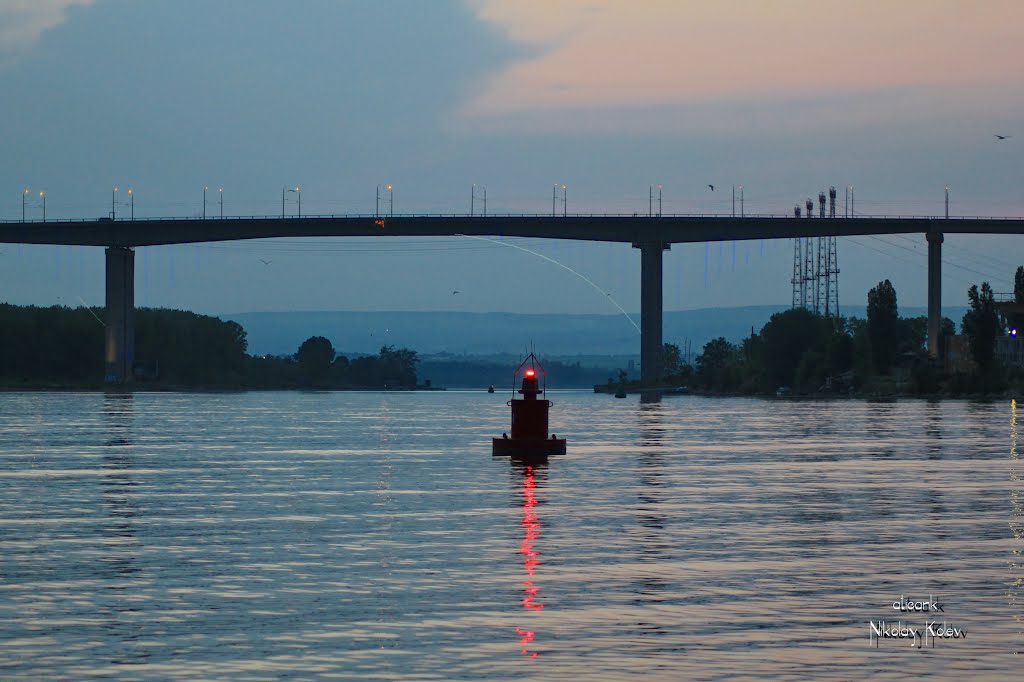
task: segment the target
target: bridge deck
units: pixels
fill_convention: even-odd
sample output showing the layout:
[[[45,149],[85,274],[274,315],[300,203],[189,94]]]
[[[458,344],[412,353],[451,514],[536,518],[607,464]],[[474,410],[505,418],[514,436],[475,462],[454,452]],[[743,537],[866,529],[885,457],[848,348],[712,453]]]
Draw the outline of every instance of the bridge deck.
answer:
[[[379,236],[505,236],[586,240],[629,243],[685,243],[729,240],[774,239],[799,237],[929,233],[964,234],[1024,234],[1024,218],[859,217],[834,219],[750,216],[746,217],[716,216],[454,216],[363,216],[241,217],[205,219],[163,219],[26,222],[0,222],[0,243],[47,244],[127,247],[269,238]]]

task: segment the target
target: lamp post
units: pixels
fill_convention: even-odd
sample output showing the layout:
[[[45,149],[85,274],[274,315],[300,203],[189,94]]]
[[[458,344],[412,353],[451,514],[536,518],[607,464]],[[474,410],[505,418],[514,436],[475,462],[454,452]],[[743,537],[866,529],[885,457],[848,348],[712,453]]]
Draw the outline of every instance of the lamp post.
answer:
[[[745,216],[744,199],[744,189],[742,184],[739,188],[740,192],[740,200],[741,214],[741,218]]]
[[[205,220],[206,216],[207,196],[208,186],[204,186],[203,195],[203,220]]]
[[[659,189],[659,193],[658,197],[659,201],[659,206],[658,217],[662,217],[662,185],[659,184],[658,189]]]
[[[567,217],[567,187],[564,183],[562,186],[563,194],[563,217]]]
[[[471,217],[475,215],[475,200],[477,196],[475,182],[472,186],[471,201],[471,208],[470,215]],[[486,217],[487,213],[486,205],[487,201],[487,191],[485,186],[481,188],[482,193],[483,209],[483,216]]]
[[[118,186],[114,186],[112,193],[112,202],[111,219],[116,221],[116,195],[119,190]]]
[[[555,217],[556,213],[556,206],[557,188],[557,184],[553,185],[552,198],[552,217]]]
[[[282,187],[282,218],[286,217],[285,216],[285,203],[286,193],[291,192],[295,192],[298,196],[298,209],[299,217],[301,217],[301,198],[300,189],[297,185],[295,188],[290,188]]]
[[[46,220],[46,197],[44,191],[40,191],[39,195],[41,199],[42,203],[42,219],[45,224]]]
[[[129,188],[128,192],[130,199],[130,212],[131,220],[134,221],[134,192],[132,188]]]
[[[393,199],[393,185],[387,184],[387,189],[389,193],[389,217],[393,217],[394,202]]]
[[[219,197],[220,219],[224,219],[223,204],[223,187],[218,187]]]
[[[948,219],[949,217],[949,195],[950,189],[947,184],[945,187],[945,218]]]
[[[27,188],[23,190],[22,199],[22,222],[26,222],[26,212],[25,203],[27,195],[30,192]]]

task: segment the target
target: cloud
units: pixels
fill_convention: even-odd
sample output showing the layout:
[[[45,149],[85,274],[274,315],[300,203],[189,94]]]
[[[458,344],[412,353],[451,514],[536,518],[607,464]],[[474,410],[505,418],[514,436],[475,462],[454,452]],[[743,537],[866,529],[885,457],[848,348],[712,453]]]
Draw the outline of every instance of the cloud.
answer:
[[[1024,4],[1018,0],[987,0],[983,7],[955,0],[780,0],[776,2],[733,0],[559,0],[466,0],[478,19],[523,48],[525,55],[486,77],[460,112],[464,120],[492,123],[518,117],[526,124],[536,115],[584,112],[592,118],[606,112],[606,125],[630,118],[622,112],[685,111],[714,123],[719,104],[742,118],[743,103],[768,102],[767,109],[782,122],[788,109],[779,103],[812,101],[849,121],[849,102],[856,93],[888,93],[894,96],[899,111],[934,113],[935,99],[947,100],[960,112],[1005,104],[1007,87],[1020,91],[1019,64],[1024,63]],[[908,93],[929,92],[919,108],[907,104]],[[971,101],[964,103],[950,93],[962,89],[971,93]]]
[[[96,0],[0,0],[0,53],[11,53],[28,48],[35,44],[44,32],[59,25],[65,21],[68,9],[74,6],[91,6]]]

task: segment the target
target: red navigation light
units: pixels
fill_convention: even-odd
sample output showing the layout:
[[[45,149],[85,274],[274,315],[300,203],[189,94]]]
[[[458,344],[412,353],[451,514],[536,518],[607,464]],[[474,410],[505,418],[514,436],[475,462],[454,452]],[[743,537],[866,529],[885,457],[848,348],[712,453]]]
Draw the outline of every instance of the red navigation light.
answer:
[[[535,376],[535,370],[531,368],[532,369],[527,369],[525,372],[525,376],[531,378]]]

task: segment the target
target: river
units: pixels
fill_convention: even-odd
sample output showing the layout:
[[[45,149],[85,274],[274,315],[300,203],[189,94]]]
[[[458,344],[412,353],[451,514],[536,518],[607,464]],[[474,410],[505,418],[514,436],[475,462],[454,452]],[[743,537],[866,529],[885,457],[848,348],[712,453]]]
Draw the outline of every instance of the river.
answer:
[[[1012,401],[802,402],[667,396],[657,403],[578,392],[553,393],[552,430],[568,439],[568,454],[533,467],[491,456],[489,439],[508,429],[508,393],[448,392],[420,393],[0,393],[0,676],[6,679],[413,679],[504,680],[940,679],[1005,680],[1019,676],[1024,640],[1024,471],[1017,445],[1017,406]]]

